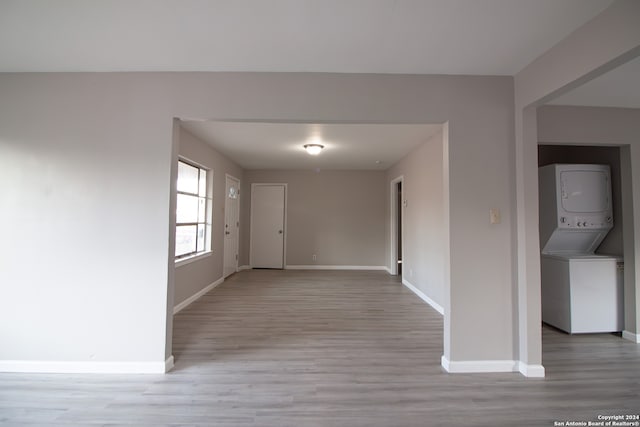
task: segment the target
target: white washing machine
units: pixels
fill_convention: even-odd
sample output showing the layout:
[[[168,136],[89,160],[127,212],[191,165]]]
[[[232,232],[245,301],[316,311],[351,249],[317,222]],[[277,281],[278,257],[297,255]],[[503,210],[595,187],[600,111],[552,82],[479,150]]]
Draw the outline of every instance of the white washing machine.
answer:
[[[623,320],[622,258],[604,255],[566,254],[559,255],[543,254],[541,258],[542,310],[543,321],[569,333],[589,333],[622,331],[623,327]]]
[[[541,270],[542,304],[542,321],[569,333],[619,332],[623,329],[623,265],[622,256],[595,254],[597,248],[613,226],[612,216],[610,172],[608,165],[555,164],[539,168]]]

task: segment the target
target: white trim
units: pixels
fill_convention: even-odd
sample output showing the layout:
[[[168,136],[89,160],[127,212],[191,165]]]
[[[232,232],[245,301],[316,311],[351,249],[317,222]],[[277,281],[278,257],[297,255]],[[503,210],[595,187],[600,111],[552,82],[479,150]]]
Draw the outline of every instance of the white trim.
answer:
[[[519,360],[518,365],[518,371],[526,377],[533,378],[545,378],[545,368],[541,365],[529,365]]]
[[[184,162],[189,163],[193,166],[203,169],[204,169],[208,172],[213,170],[211,166],[208,166],[201,163],[197,161],[192,160],[191,158],[180,154],[178,154],[178,160]]]
[[[386,266],[384,266],[384,270],[389,274],[391,275],[395,275],[392,272],[390,267]]]
[[[450,361],[443,355],[441,359],[441,365],[448,373],[488,373],[511,372],[518,372],[518,362],[513,360],[490,360],[468,361]]]
[[[640,343],[640,334],[636,334],[626,330],[625,329],[622,333],[622,338],[623,338],[632,342],[636,343]]]
[[[449,151],[450,141],[449,134],[450,129],[449,122],[445,121],[442,127],[442,186],[443,196],[442,217],[443,219],[442,230],[444,230],[441,251],[443,255],[443,277],[442,279],[443,297],[441,301],[445,312],[443,322],[443,350],[444,354],[450,356],[451,354],[452,318],[451,314],[452,308],[451,293],[451,241],[450,237],[452,233],[450,217],[451,217],[450,206],[450,155]]]
[[[176,314],[201,297],[213,289],[220,284],[224,282],[224,278],[222,277],[217,280],[183,301],[173,307],[173,314]]]
[[[0,360],[0,372],[25,373],[53,373],[84,374],[92,373],[107,374],[163,374],[169,371],[173,366],[174,360],[172,355],[164,361],[150,362],[127,362],[73,361],[48,361]]]
[[[236,228],[235,245],[236,250],[235,259],[235,272],[239,272],[239,247],[240,223],[241,201],[241,180],[230,174],[225,173],[225,190],[224,201],[225,199],[224,208],[223,223],[226,224],[226,216],[228,209],[227,203],[230,201],[227,192],[227,181],[230,179],[236,181],[238,186],[237,209],[237,218],[235,218],[237,224]],[[232,272],[224,276],[225,265],[226,257],[228,256],[226,248],[226,235],[223,234],[223,275],[225,278],[234,273]],[[227,232],[224,228],[223,233]]]
[[[166,373],[173,369],[174,365],[174,356],[172,355],[166,359],[165,362],[165,370],[164,372]]]
[[[205,250],[196,253],[188,257],[180,259],[175,261],[175,266],[178,267],[212,255],[213,212],[213,205],[214,171],[213,167],[204,165],[202,163],[192,160],[188,157],[178,153],[177,157],[178,163],[182,162],[205,171],[207,175],[206,183],[205,210],[205,231],[206,237],[205,246]],[[174,215],[171,222],[172,232],[174,235],[174,240],[173,255],[175,260],[175,236],[177,224],[177,220]],[[177,184],[171,190],[175,192],[176,202],[177,207],[177,197],[178,193]],[[177,180],[179,166],[177,163],[176,168],[176,180]]]
[[[387,270],[387,266],[366,266],[344,265],[286,265],[284,269],[293,270]]]
[[[225,173],[225,177],[229,177],[239,182],[240,184],[240,179],[228,173]],[[241,190],[240,187],[237,189]],[[241,194],[240,192],[239,194]]]
[[[252,269],[250,265],[243,265],[238,267],[238,271],[248,270]]]
[[[189,257],[184,258],[175,261],[175,268],[180,267],[208,257],[212,255],[214,253],[210,250],[208,250],[208,251],[195,254]]]
[[[400,175],[390,181],[390,264],[389,273],[392,275],[397,275],[398,271],[397,264],[398,266],[397,251],[397,220],[398,212],[397,208],[398,204],[396,186],[398,183],[402,183],[402,191],[405,192],[404,183],[404,175]],[[404,236],[404,223],[403,210],[401,209],[400,214],[401,222],[403,226],[402,233]],[[404,239],[402,239],[402,243],[404,246]],[[402,252],[404,256],[404,250]]]
[[[407,280],[403,278],[401,283],[413,292],[424,301],[437,311],[442,315],[444,315],[444,308],[439,304],[430,298],[419,289],[412,284]]]
[[[441,358],[441,365],[445,371],[450,372],[450,364],[448,359],[443,355]]]
[[[530,378],[545,378],[545,368],[541,365],[528,365],[520,361],[510,360],[491,360],[469,361],[450,361],[443,355],[441,359],[441,365],[448,373],[489,373],[512,372],[519,372],[524,376]]]

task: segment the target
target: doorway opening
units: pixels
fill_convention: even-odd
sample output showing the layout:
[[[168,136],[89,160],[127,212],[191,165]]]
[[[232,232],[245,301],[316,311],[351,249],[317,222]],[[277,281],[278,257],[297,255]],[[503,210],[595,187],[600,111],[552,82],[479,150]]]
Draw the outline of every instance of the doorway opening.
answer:
[[[391,245],[390,252],[391,256],[390,263],[390,274],[402,277],[403,271],[402,267],[403,255],[403,241],[402,237],[403,231],[403,199],[402,194],[404,177],[400,176],[391,181],[390,197],[391,205],[391,232],[390,239]]]
[[[396,216],[397,228],[397,250],[396,254],[397,262],[397,275],[402,276],[402,214]],[[397,204],[397,208],[398,212],[402,212],[402,181],[400,181],[396,184]]]
[[[538,166],[542,167],[554,164],[577,165],[607,165],[610,171],[612,220],[614,225],[594,251],[594,260],[584,259],[579,255],[570,254],[561,256],[541,255],[542,280],[543,362],[548,369],[553,369],[553,361],[548,365],[544,360],[546,354],[564,352],[573,345],[579,346],[588,341],[595,349],[613,345],[611,340],[622,336],[627,328],[625,313],[634,302],[625,297],[623,276],[624,272],[625,239],[633,238],[625,233],[623,226],[631,218],[626,218],[624,202],[632,200],[630,185],[623,185],[624,163],[630,161],[626,156],[629,150],[621,150],[619,146],[569,145],[538,144]],[[564,287],[568,289],[571,295],[570,299],[554,298],[552,293]],[[540,217],[542,222],[544,203],[540,202],[541,208]],[[566,267],[569,273],[565,276],[561,273]],[[585,271],[589,272],[588,277],[582,277]],[[558,280],[560,274],[567,280]],[[618,327],[608,327],[617,322]],[[581,315],[586,311],[590,313],[585,316]],[[544,244],[541,237],[541,250]],[[560,306],[559,301],[567,302]],[[540,231],[542,237],[543,231],[541,225]],[[594,313],[603,313],[595,317]]]
[[[354,138],[354,144],[361,149],[365,148],[372,144],[371,138],[375,136],[382,140],[380,134],[389,133],[383,140],[407,140],[406,146],[408,150],[412,141],[416,144],[410,149],[415,151],[420,155],[400,165],[396,174],[389,176],[389,168],[394,165],[396,161],[382,162],[371,162],[360,176],[360,170],[356,167],[345,176],[349,178],[354,175],[354,180],[339,191],[327,193],[332,196],[331,200],[341,201],[342,194],[356,196],[360,193],[348,189],[352,188],[357,190],[363,188],[361,182],[378,189],[371,192],[372,200],[371,221],[361,212],[356,209],[358,221],[356,225],[360,227],[363,223],[372,231],[366,235],[374,237],[366,247],[362,244],[363,239],[351,239],[356,243],[355,248],[362,247],[363,252],[351,251],[346,255],[353,254],[352,258],[343,258],[333,257],[339,261],[325,265],[305,265],[301,262],[297,264],[291,254],[287,254],[288,220],[296,229],[296,238],[302,234],[298,226],[301,215],[300,211],[294,208],[288,213],[289,196],[293,194],[290,205],[296,207],[302,194],[298,191],[299,185],[296,181],[295,193],[288,193],[287,183],[289,178],[285,175],[254,173],[251,164],[245,165],[243,170],[249,173],[230,171],[232,175],[242,178],[242,199],[240,209],[240,222],[244,224],[240,241],[239,261],[236,261],[234,252],[239,248],[217,252],[217,258],[221,255],[227,257],[220,263],[224,268],[223,277],[218,278],[212,285],[201,289],[191,295],[188,302],[192,302],[220,283],[230,274],[230,281],[240,281],[254,274],[250,272],[240,275],[233,275],[233,271],[257,269],[266,270],[255,274],[266,274],[275,277],[286,277],[287,273],[276,271],[283,269],[302,269],[297,267],[319,267],[323,269],[384,270],[389,266],[389,271],[393,270],[393,278],[384,278],[385,282],[404,284],[403,277],[406,270],[407,280],[414,276],[414,282],[419,286],[423,284],[420,267],[429,273],[440,276],[441,269],[448,270],[448,265],[442,266],[443,263],[449,264],[449,252],[443,248],[448,248],[448,233],[436,236],[438,239],[424,238],[413,239],[414,235],[405,235],[405,230],[410,231],[415,224],[419,225],[426,221],[430,224],[438,224],[438,227],[416,227],[422,230],[435,230],[448,225],[448,216],[446,203],[448,199],[448,182],[447,125],[437,124],[404,124],[398,125],[373,123],[369,124],[347,124],[341,123],[333,125],[329,123],[310,124],[266,122],[262,121],[246,121],[186,120],[187,126],[181,126],[185,123],[177,118],[174,130],[174,148],[177,157],[181,149],[188,146],[179,142],[183,136],[188,141],[198,140],[203,144],[210,144],[215,151],[218,146],[208,139],[209,131],[223,131],[231,129],[240,133],[248,129],[254,131],[257,139],[260,134],[264,136],[264,132],[257,132],[267,123],[274,135],[289,130],[300,128],[301,132],[308,128],[330,129],[346,133],[350,138]],[[272,187],[284,188],[284,207],[277,216],[280,222],[269,231],[271,237],[277,236],[279,245],[261,253],[267,258],[277,256],[277,263],[259,261],[262,255],[259,255],[261,244],[257,244],[259,239],[261,221],[268,219],[270,215],[265,215],[256,211],[259,201],[255,199],[261,191]],[[425,192],[420,189],[420,193],[416,195],[416,207],[422,210],[423,204],[429,205],[428,199],[437,205],[443,205],[442,216],[439,210],[426,218],[421,217],[416,221],[410,216],[407,206],[407,191],[411,189],[410,185],[415,181],[413,177],[405,184],[403,176],[399,176],[392,182],[388,179],[404,173],[405,169],[421,171],[424,166],[425,162],[430,165],[429,169],[432,173],[424,179],[434,185]],[[437,246],[442,249],[437,251],[442,257],[430,257],[430,265],[420,264],[418,270],[413,266],[406,263],[412,259],[413,242],[429,242],[429,249]],[[230,235],[225,233],[233,226],[233,220],[227,217],[232,209],[226,207],[224,215],[217,215],[214,219],[218,225],[212,229],[217,230],[218,244],[222,246],[223,242],[229,246],[233,241],[228,240]],[[262,159],[261,152],[265,146],[271,146],[271,152],[282,138],[273,137],[269,144],[264,143],[264,137],[259,145],[251,145],[250,154],[255,161]],[[171,268],[170,275],[170,293],[175,294],[175,288],[190,289],[182,285],[191,279],[182,273],[175,279],[175,268]],[[442,299],[442,295],[446,295],[449,290],[448,275],[433,283],[437,283],[433,290],[433,296]],[[222,182],[218,181],[220,188],[216,193],[219,208],[225,199],[225,206],[229,202],[228,197],[232,186],[227,178],[226,189],[222,186]],[[427,303],[435,307],[434,302],[416,286],[407,282],[410,289]],[[313,240],[304,240],[302,248],[312,247],[313,251],[309,251],[309,258],[316,262],[316,257],[311,258],[317,251],[315,246],[311,247]],[[393,201],[391,208],[393,215],[393,222],[389,223],[389,211],[385,214],[389,195]],[[346,206],[341,202],[331,214],[336,216],[327,217],[335,219]],[[314,180],[308,189],[327,191],[330,187],[317,185]],[[297,245],[294,255],[299,255],[298,249],[301,245],[300,241],[292,241],[289,247],[293,252],[293,245]],[[320,237],[332,237],[325,244],[331,244],[336,247],[334,234],[325,234]],[[245,151],[240,150],[240,154],[215,153],[221,156],[240,156]],[[288,171],[286,165],[268,171]],[[364,138],[356,138],[351,134],[356,131],[363,134]],[[300,162],[310,162],[309,157],[300,155]],[[224,176],[229,168],[225,166],[219,168]],[[336,221],[330,221],[323,225],[329,225],[335,229]],[[180,335],[189,332],[179,327]],[[316,168],[313,177],[317,176],[321,168]],[[362,230],[354,227],[354,236]],[[389,252],[389,241],[392,242],[393,250]],[[342,221],[336,225],[341,226],[349,221]],[[349,197],[348,202],[355,201],[355,197]],[[387,235],[389,225],[393,232]],[[444,337],[448,339],[448,334],[445,329]],[[338,235],[341,243],[344,235]],[[385,190],[380,185],[384,186],[391,185]],[[226,157],[233,161],[236,157]],[[173,300],[168,306],[173,308]],[[442,314],[444,310],[435,308]],[[329,156],[320,157],[321,161]],[[334,193],[340,196],[334,199]],[[177,281],[181,286],[174,286]],[[299,146],[297,151],[302,153]],[[415,158],[421,159],[416,163]],[[179,335],[176,342],[181,340]],[[312,159],[314,165],[317,160]],[[356,260],[349,263],[349,259]],[[361,258],[365,262],[358,262]],[[286,172],[290,175],[295,172]],[[419,174],[420,181],[423,176]],[[391,257],[394,261],[389,263]],[[289,275],[300,274],[296,272]],[[185,133],[180,133],[183,128]],[[342,155],[337,157],[342,160]],[[362,221],[363,216],[367,221]],[[355,214],[350,218],[356,218]],[[431,290],[427,290],[431,296]],[[270,198],[266,197],[267,203]],[[171,347],[167,345],[170,352]],[[310,192],[306,194],[316,194]]]

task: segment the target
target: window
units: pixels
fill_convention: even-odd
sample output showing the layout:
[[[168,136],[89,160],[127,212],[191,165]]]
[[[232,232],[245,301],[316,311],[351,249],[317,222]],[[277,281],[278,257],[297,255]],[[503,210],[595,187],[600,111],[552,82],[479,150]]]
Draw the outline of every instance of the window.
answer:
[[[202,253],[210,251],[211,245],[211,199],[208,186],[208,171],[198,166],[189,163],[183,160],[179,160],[178,165],[176,220],[176,239],[175,253],[176,261]]]

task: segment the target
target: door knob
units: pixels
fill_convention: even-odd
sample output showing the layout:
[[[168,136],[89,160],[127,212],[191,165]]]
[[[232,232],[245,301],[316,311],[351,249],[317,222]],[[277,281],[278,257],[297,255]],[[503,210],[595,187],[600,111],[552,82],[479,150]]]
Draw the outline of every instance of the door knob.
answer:
[[[279,234],[283,234],[283,230],[279,230],[278,232]]]

